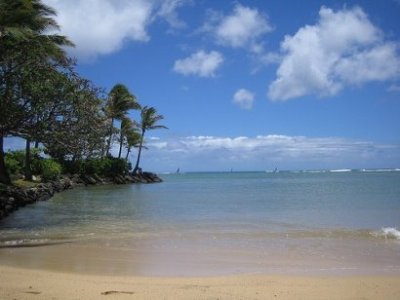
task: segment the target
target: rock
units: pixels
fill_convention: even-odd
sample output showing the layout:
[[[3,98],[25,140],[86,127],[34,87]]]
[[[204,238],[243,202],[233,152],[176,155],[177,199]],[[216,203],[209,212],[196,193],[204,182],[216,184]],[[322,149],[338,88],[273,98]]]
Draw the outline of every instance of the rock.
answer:
[[[6,204],[13,205],[15,204],[15,198],[13,197],[9,197],[6,202]]]
[[[161,178],[158,177],[155,173],[147,172],[143,172],[142,175],[145,179],[146,180],[150,183],[155,183],[162,182]]]
[[[123,176],[119,175],[115,176],[113,179],[114,183],[119,184],[125,184],[126,182],[125,178]]]
[[[68,177],[64,177],[63,180],[63,188],[65,189],[69,189],[73,188],[73,184],[72,180]]]
[[[133,176],[129,175],[125,175],[125,181],[128,183],[137,183],[137,181]]]
[[[96,184],[97,182],[92,176],[86,175],[82,175],[81,178],[85,184]]]
[[[96,174],[95,173],[92,177],[96,180],[97,183],[104,184],[104,180],[99,176]]]
[[[138,183],[148,183],[147,180],[140,175],[138,174],[134,175],[132,175],[133,179]]]

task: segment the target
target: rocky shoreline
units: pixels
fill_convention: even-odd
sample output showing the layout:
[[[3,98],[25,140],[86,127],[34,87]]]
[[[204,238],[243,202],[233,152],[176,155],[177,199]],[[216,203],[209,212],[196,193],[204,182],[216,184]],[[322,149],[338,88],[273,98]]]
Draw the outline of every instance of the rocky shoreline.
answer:
[[[7,186],[0,189],[0,220],[6,217],[11,213],[24,206],[30,204],[40,201],[44,201],[49,199],[56,193],[82,186],[94,185],[115,184],[146,183],[158,183],[163,181],[156,174],[148,172],[143,172],[143,173],[132,175],[118,176],[111,178],[105,178],[94,175],[65,175],[58,180],[45,183],[40,183],[33,187],[27,188],[21,188],[13,186]]]

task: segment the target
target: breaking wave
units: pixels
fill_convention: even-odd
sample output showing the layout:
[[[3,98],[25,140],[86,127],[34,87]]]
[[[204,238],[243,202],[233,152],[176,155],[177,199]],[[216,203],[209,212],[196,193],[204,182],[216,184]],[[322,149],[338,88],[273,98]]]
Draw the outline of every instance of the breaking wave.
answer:
[[[399,240],[400,240],[400,231],[396,229],[398,228],[389,227],[385,227],[380,230],[373,233],[374,236],[378,237],[382,237],[386,239]]]

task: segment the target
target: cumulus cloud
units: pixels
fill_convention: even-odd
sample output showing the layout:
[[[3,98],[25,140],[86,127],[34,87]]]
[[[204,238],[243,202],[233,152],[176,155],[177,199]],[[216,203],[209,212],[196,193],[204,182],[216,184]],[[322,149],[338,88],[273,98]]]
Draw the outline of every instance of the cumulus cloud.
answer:
[[[222,19],[220,23],[216,28],[215,33],[220,43],[235,47],[243,47],[253,43],[262,35],[272,30],[272,28],[265,17],[256,9],[255,9],[237,4],[234,9],[232,14]]]
[[[253,106],[253,104],[255,96],[253,93],[245,89],[238,89],[240,90],[236,91],[233,97],[233,103],[237,104],[240,108],[250,110]]]
[[[241,136],[235,137],[193,136],[149,141],[147,145],[151,151],[145,152],[147,163],[154,163],[154,168],[173,169],[179,166],[185,169],[198,170],[223,170],[232,168],[260,170],[260,168],[277,167],[290,169],[303,168],[307,169],[316,168],[361,168],[384,167],[397,167],[400,163],[400,145],[391,145],[379,144],[367,141],[353,140],[334,137],[319,138],[315,137],[276,135],[261,135],[254,137]]]
[[[381,30],[372,24],[363,10],[358,7],[336,11],[322,6],[319,12],[319,19],[316,25],[307,25],[301,28],[292,36],[286,36],[281,44],[281,51],[282,59],[277,71],[277,78],[269,86],[268,95],[271,100],[286,100],[311,94],[315,94],[319,96],[328,96],[335,95],[347,85],[359,85],[371,81],[385,81],[397,78],[400,73],[400,56],[398,52],[398,46],[395,42],[386,41]]]
[[[200,50],[188,57],[183,59],[176,60],[174,64],[173,70],[178,73],[185,75],[194,75],[202,77],[214,77],[216,70],[220,67],[224,60],[222,54],[216,51],[212,51],[208,53],[202,50]]]
[[[56,9],[58,15],[56,18],[61,27],[61,33],[66,35],[76,44],[76,48],[71,50],[72,54],[80,58],[86,59],[110,53],[119,50],[125,41],[147,42],[150,38],[148,31],[149,26],[156,18],[164,18],[172,27],[178,27],[183,26],[183,22],[179,20],[176,10],[189,0],[121,0],[117,1],[109,0],[87,0],[83,1],[77,0],[44,0],[44,3]]]
[[[230,15],[225,16],[219,13],[215,12],[209,14],[209,17],[206,23],[203,27],[203,31],[210,32],[219,44],[236,48],[245,47],[256,53],[263,51],[261,43],[259,41],[262,36],[268,32],[272,31],[272,27],[269,22],[266,16],[259,12],[257,9],[237,4]]]

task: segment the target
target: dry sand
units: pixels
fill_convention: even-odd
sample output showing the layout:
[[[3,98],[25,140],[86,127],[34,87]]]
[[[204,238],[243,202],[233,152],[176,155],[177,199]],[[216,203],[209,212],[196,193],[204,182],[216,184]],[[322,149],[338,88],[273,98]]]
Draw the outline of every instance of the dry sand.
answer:
[[[262,275],[252,276],[212,277],[195,278],[189,277],[178,278],[160,277],[131,277],[86,275],[14,268],[0,266],[0,299],[4,300],[13,299],[117,299],[387,299],[400,299],[400,276],[325,276],[308,277],[302,276],[266,276]]]

